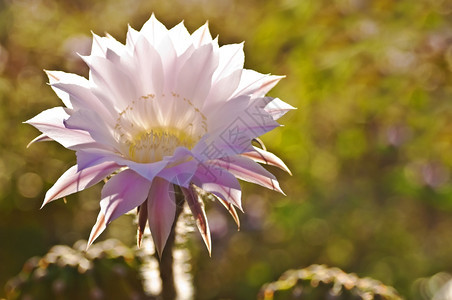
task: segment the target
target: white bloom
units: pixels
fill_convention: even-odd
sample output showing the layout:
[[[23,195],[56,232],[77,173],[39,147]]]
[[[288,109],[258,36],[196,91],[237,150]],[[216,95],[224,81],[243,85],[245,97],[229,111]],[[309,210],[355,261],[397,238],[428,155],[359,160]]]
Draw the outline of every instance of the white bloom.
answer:
[[[139,231],[143,231],[148,220],[157,251],[161,254],[173,224],[176,209],[174,185],[179,185],[197,221],[198,227],[210,252],[210,233],[199,192],[213,193],[219,201],[224,204],[238,223],[235,207],[241,209],[241,189],[236,177],[282,192],[275,177],[255,162],[271,164],[289,171],[281,160],[267,151],[252,146],[251,140],[279,126],[275,120],[293,108],[281,100],[264,96],[283,77],[267,75],[243,68],[244,61],[243,44],[235,44],[219,47],[217,40],[212,38],[206,24],[190,35],[182,23],[169,30],[152,16],[139,32],[129,27],[125,46],[110,36],[100,37],[94,34],[91,55],[82,57],[90,69],[89,79],[72,74],[56,71],[47,71],[51,85],[66,107],[57,107],[44,111],[27,122],[44,133],[33,141],[54,140],[77,153],[77,164],[65,172],[47,193],[43,204],[84,189],[115,173],[103,188],[99,216],[89,239],[90,245],[112,220],[137,207],[141,207]]]

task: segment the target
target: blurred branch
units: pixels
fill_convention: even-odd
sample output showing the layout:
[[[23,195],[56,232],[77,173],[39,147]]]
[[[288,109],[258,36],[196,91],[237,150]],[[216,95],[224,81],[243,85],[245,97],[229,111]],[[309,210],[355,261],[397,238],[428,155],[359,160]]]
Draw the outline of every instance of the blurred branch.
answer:
[[[312,265],[306,268],[297,270],[290,270],[284,273],[277,281],[266,284],[261,288],[258,298],[263,300],[284,299],[305,299],[305,295],[312,299],[361,299],[365,300],[378,299],[396,300],[402,299],[395,290],[394,288],[387,286],[376,280],[369,278],[359,278],[355,273],[348,274],[337,268],[329,268],[324,265]],[[278,297],[274,296],[278,293]]]
[[[86,241],[77,241],[72,248],[65,245],[53,246],[45,256],[30,258],[25,264],[20,274],[9,280],[5,287],[8,299],[132,299],[156,299],[145,294],[141,282],[140,269],[141,261],[135,256],[134,251],[116,240],[110,239],[93,245],[86,251]]]

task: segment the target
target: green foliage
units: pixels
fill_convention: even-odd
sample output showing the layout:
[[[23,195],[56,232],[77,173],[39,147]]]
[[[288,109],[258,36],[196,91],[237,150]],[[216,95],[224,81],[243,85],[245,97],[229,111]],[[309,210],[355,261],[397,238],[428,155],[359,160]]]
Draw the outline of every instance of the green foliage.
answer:
[[[452,21],[450,0],[378,0],[302,0],[148,1],[106,0],[100,1],[0,0],[0,255],[2,263],[0,283],[17,273],[27,257],[43,255],[53,244],[70,244],[87,235],[96,218],[100,194],[98,186],[68,198],[66,205],[60,200],[39,210],[45,192],[66,169],[75,163],[75,155],[55,143],[40,143],[26,150],[27,143],[39,133],[34,129],[21,123],[45,109],[61,104],[48,86],[42,69],[56,69],[87,76],[87,69],[75,53],[88,54],[90,46],[90,29],[99,34],[107,32],[124,42],[127,23],[139,29],[152,12],[170,28],[184,18],[188,28],[195,29],[207,20],[214,35],[219,34],[220,44],[245,41],[246,66],[264,73],[283,74],[288,76],[270,93],[299,108],[280,120],[285,126],[263,137],[268,149],[282,157],[293,172],[292,177],[273,169],[288,197],[245,184],[240,233],[236,232],[234,223],[220,207],[209,203],[212,230],[213,253],[210,259],[195,234],[189,245],[193,253],[196,299],[253,299],[263,283],[273,281],[285,270],[315,263],[335,266],[363,277],[372,277],[392,286],[409,299],[426,299],[414,284],[418,278],[452,270],[452,241],[450,237],[452,202],[451,172],[452,168]],[[135,242],[135,229],[130,219],[122,217],[111,224],[104,237],[116,236],[129,246]]]

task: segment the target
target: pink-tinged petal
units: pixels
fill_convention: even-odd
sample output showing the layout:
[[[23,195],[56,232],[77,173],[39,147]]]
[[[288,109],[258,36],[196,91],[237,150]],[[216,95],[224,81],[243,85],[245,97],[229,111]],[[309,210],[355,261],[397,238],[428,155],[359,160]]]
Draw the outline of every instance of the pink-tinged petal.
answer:
[[[255,137],[253,133],[248,128],[247,124],[243,122],[241,115],[245,113],[250,103],[250,98],[246,96],[242,96],[230,100],[222,105],[217,105],[214,110],[208,111],[207,126],[210,132],[203,136],[201,140],[195,145],[192,151],[202,161],[226,156],[244,152],[251,150],[251,139]]]
[[[211,254],[211,240],[210,231],[207,219],[204,208],[204,204],[201,198],[195,189],[196,188],[192,185],[188,188],[181,188],[184,195],[185,199],[188,204],[193,216],[195,220],[199,231],[207,248],[210,256]]]
[[[218,65],[218,55],[214,52],[211,44],[207,44],[197,49],[184,64],[179,73],[177,79],[177,92],[182,96],[188,99],[196,104],[200,101],[204,101],[209,92],[211,87],[212,75]]]
[[[266,105],[264,109],[272,116],[275,121],[284,115],[289,111],[295,109],[297,109],[283,101],[278,98],[274,98],[273,100]]]
[[[241,81],[238,88],[234,95],[240,95],[244,94],[246,95],[263,96],[275,86],[281,79],[286,76],[279,76],[262,74],[253,70],[243,69]]]
[[[222,134],[221,132],[214,135],[206,135],[196,144],[192,150],[192,152],[197,159],[202,162],[213,159],[217,159],[233,155],[240,153],[252,151],[251,139],[246,135],[240,135],[235,132],[231,133],[226,130]],[[233,134],[238,137],[234,139],[240,143],[235,144],[233,140],[229,141],[228,137]]]
[[[275,128],[280,126],[269,113],[264,110],[265,105],[273,98],[267,97],[254,99],[247,96],[242,96],[230,100],[223,105],[218,107],[215,112],[211,112],[208,121],[209,134],[205,135],[194,147],[192,151],[196,156],[200,157],[201,161],[229,156],[252,151],[251,140]]]
[[[106,54],[105,58],[109,61],[115,64],[119,64],[121,59],[121,56],[119,55],[113,50],[107,47]]]
[[[241,155],[248,158],[252,159],[253,161],[278,167],[279,168],[285,171],[291,175],[292,175],[291,171],[289,169],[283,161],[278,157],[274,154],[265,150],[256,147],[252,147],[254,148],[254,150],[249,152],[243,153]]]
[[[219,48],[219,64],[217,69],[213,75],[213,80],[214,82],[220,79],[225,77],[230,74],[239,70],[240,70],[240,75],[243,68],[244,62],[244,58],[243,43],[238,44],[233,44],[225,45]]]
[[[239,183],[235,176],[230,173],[224,169],[220,168],[213,164],[211,165],[206,163],[202,163],[199,167],[194,177],[193,178],[193,182],[202,189],[219,197],[234,205],[242,211],[241,202],[241,188]]]
[[[158,173],[158,177],[160,177],[172,183],[180,186],[187,187],[190,183],[191,179],[195,173],[198,167],[199,163],[193,156],[190,150],[184,147],[177,147],[174,153],[171,157],[165,157],[165,161],[169,162],[168,163],[165,168]]]
[[[232,204],[215,195],[214,196],[228,211],[236,223],[238,228],[239,231],[240,229],[240,220],[236,210]]]
[[[172,183],[182,187],[188,187],[191,181],[191,180],[197,169],[199,164],[197,161],[192,160],[190,161],[183,162],[173,166],[168,166],[158,173],[158,176]]]
[[[106,46],[103,44],[102,39],[101,37],[92,32],[93,40],[92,39],[91,51],[90,55],[93,56],[107,57],[106,56]]]
[[[116,163],[106,162],[95,166],[78,171],[77,165],[73,166],[66,171],[47,192],[41,208],[48,203],[52,201],[85,189],[97,183],[115,171],[120,167]]]
[[[279,192],[284,194],[279,185],[279,184],[274,175],[269,172],[261,166],[252,160],[245,157],[239,156],[232,157],[228,157],[220,160],[216,160],[209,162],[225,169],[234,175],[238,178],[252,183],[258,184],[265,187]]]
[[[63,93],[67,93],[73,106],[75,110],[80,109],[86,109],[94,111],[101,115],[106,123],[110,124],[114,124],[114,116],[117,116],[117,113],[112,106],[106,106],[102,103],[99,100],[91,91],[90,88],[85,88],[75,84],[67,83],[63,83],[61,82],[52,84],[53,91],[59,91]]]
[[[114,162],[121,166],[126,166],[148,180],[151,181],[171,162],[170,158],[152,163],[138,163],[122,157],[115,153],[107,149],[99,149],[86,149],[77,151],[77,165],[81,168],[85,168],[99,164],[105,162]]]
[[[164,248],[174,222],[176,212],[175,193],[172,184],[165,180],[158,177],[153,179],[148,198],[148,219],[151,232],[159,257],[161,257]]]
[[[261,135],[279,126],[280,126],[264,108],[273,98],[270,97],[254,98],[242,95],[242,96],[234,98],[221,105],[216,107],[215,111],[211,111],[208,120],[209,131],[212,132],[219,131],[223,139],[226,130],[231,133],[231,138],[234,137],[238,138],[234,133],[248,136],[250,139]]]
[[[78,85],[85,86],[85,82],[87,82],[87,79],[81,76],[71,73],[64,72],[62,71],[48,70],[44,70],[44,71],[48,77],[50,86],[51,84],[62,82],[69,83],[71,82]]]
[[[100,148],[96,148],[92,149],[88,149],[78,150],[76,153],[78,170],[81,170],[95,166],[105,162],[114,162],[119,165],[124,166],[122,162],[115,160],[117,155],[108,150]]]
[[[121,162],[126,165],[131,169],[147,179],[147,180],[152,181],[158,173],[162,170],[168,165],[168,161],[160,161],[152,163],[138,163],[130,161],[117,159],[116,162]]]
[[[68,119],[64,121],[65,127],[69,129],[68,131],[77,131],[79,130],[90,135],[93,140],[108,147],[115,147],[117,143],[113,136],[113,130],[107,127],[110,124],[106,124],[100,115],[95,111],[85,109],[81,109],[72,113]]]
[[[90,88],[94,94],[102,100],[107,105],[115,107],[120,111],[127,107],[132,101],[137,99],[143,95],[138,95],[136,85],[126,73],[126,71],[119,64],[115,64],[105,58],[94,56],[80,56],[90,68],[90,81],[95,85]]]
[[[128,30],[126,38],[126,46],[128,50],[133,52],[133,49],[136,42],[141,35],[138,30],[133,29],[129,24],[128,26]]]
[[[91,51],[91,56],[97,56],[105,58],[107,58],[108,54],[108,50],[112,51],[118,56],[122,55],[126,49],[124,45],[119,42],[110,35],[108,35],[105,37],[101,37],[97,35],[94,33],[92,33],[93,37],[93,41]]]
[[[194,32],[191,37],[192,37],[192,42],[195,47],[198,48],[204,45],[212,43],[212,37],[209,30],[208,26],[208,22],[206,22],[206,23]]]
[[[93,40],[91,50],[91,56],[98,56],[106,59],[108,50],[112,50],[117,53],[117,55],[123,54],[123,53],[125,49],[124,45],[119,42],[111,36],[105,37],[98,36],[98,35],[93,32],[92,31]]]
[[[151,44],[156,45],[166,36],[168,35],[168,31],[166,27],[160,22],[156,19],[154,14],[152,14],[149,20],[145,23],[140,31],[140,33],[146,37],[149,41]]]
[[[147,206],[148,200],[145,200],[142,205],[141,204],[138,208],[138,220],[137,245],[140,249],[141,246],[143,235],[148,219],[148,210]]]
[[[51,85],[54,83],[59,82],[61,77],[65,77],[70,76],[69,73],[67,73],[59,71],[50,71],[44,70],[46,73],[49,79],[49,84]],[[72,109],[74,107],[73,106],[70,99],[70,95],[67,93],[58,89],[55,89],[53,86],[52,88],[57,95],[62,101],[65,106]],[[71,74],[73,77],[77,77],[79,75]]]
[[[239,44],[225,45],[219,48],[219,63],[217,68],[212,76],[212,86],[208,96],[205,102],[206,109],[210,109],[210,107],[216,107],[221,103],[227,101],[236,90],[241,80],[241,76],[243,68],[244,60],[243,43]]]
[[[184,63],[191,53],[190,49],[180,56],[178,56],[169,35],[164,36],[159,45],[153,45],[156,49],[161,55],[161,61],[162,59],[164,81],[165,87],[164,92],[169,93],[174,92],[177,85],[176,80],[180,69]]]
[[[86,78],[73,74],[57,71],[45,71],[49,78],[49,82],[52,88],[64,103],[67,107],[77,109],[83,108],[96,111],[102,115],[105,119],[109,117],[111,122],[112,118],[111,116],[115,111],[110,107],[105,106],[90,90],[90,83]]]
[[[88,242],[88,247],[92,244],[95,239],[103,232],[108,224],[115,219],[142,204],[147,198],[151,184],[152,183],[131,170],[124,170],[110,179],[105,185],[102,190],[102,199],[100,202],[100,212],[96,223],[91,232]]]
[[[176,51],[178,56],[179,55],[180,55],[187,50],[187,49],[191,44],[191,40],[190,35],[185,26],[183,21],[177,25],[169,30],[169,35]]]
[[[68,73],[61,71],[48,70],[44,70],[49,79],[49,83],[52,87],[56,84],[69,84],[77,87],[68,91],[65,90],[63,91],[69,94],[77,94],[78,90],[76,89],[80,89],[83,95],[76,98],[86,98],[93,97],[93,95],[89,95],[89,89],[90,87],[89,82],[86,78],[72,73]]]
[[[209,110],[213,110],[220,105],[229,99],[236,89],[240,81],[242,71],[243,70],[239,69],[224,77],[222,77],[217,81],[213,83],[209,93],[205,101],[204,106],[204,110],[208,111]]]
[[[63,107],[56,107],[44,111],[31,119],[25,122],[35,127],[48,137],[67,148],[75,148],[78,146],[87,144],[95,142],[87,132],[79,130],[72,130],[65,127],[64,121],[70,117],[70,116]]]
[[[47,135],[43,134],[42,134],[38,136],[28,143],[26,147],[28,148],[33,144],[39,142],[49,141],[53,141],[53,139],[49,138]]]
[[[144,37],[140,37],[137,41],[135,45],[135,50],[134,54],[136,58],[136,62],[135,71],[139,76],[139,80],[141,92],[142,95],[154,94],[161,95],[164,85],[163,67],[161,57],[159,53],[155,49]]]

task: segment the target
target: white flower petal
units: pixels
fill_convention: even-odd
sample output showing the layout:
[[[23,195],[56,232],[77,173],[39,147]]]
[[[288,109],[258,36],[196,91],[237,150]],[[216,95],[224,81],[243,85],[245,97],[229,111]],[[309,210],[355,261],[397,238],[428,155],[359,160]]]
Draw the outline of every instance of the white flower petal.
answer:
[[[33,126],[42,132],[48,137],[54,140],[67,148],[72,148],[74,149],[80,146],[95,143],[95,142],[87,132],[79,130],[75,130],[69,129],[64,126],[64,121],[70,116],[63,107],[56,107],[44,111],[26,122],[24,122]]]
[[[286,76],[265,75],[255,71],[254,70],[244,69],[242,75],[241,81],[234,96],[243,94],[246,95],[263,96],[275,86],[281,79]]]
[[[233,44],[225,45],[219,48],[219,63],[218,67],[213,75],[213,81],[216,81],[238,70],[243,70],[244,62],[244,58],[243,43],[238,44]]]
[[[103,118],[96,112],[91,110],[84,109],[80,109],[73,113],[71,115],[64,123],[67,130],[80,131],[88,133],[95,141],[107,147],[112,147],[115,145],[116,141],[112,135],[112,129],[108,127],[113,125],[107,124]]]
[[[218,65],[218,55],[214,52],[211,44],[207,44],[196,50],[184,64],[177,78],[177,88],[176,92],[194,103],[200,103],[200,101],[204,101],[210,90],[212,81],[212,75]]]
[[[158,45],[153,45],[159,53],[160,53],[163,67],[163,72],[165,87],[165,92],[170,93],[175,91],[175,86],[178,73],[183,64],[188,57],[192,53],[188,50],[180,56],[178,56],[169,35],[165,35],[162,40]]]
[[[278,98],[275,98],[264,107],[265,111],[269,113],[272,116],[275,121],[284,115],[289,111],[295,109],[297,109],[283,101]]]
[[[160,22],[155,18],[154,14],[152,14],[151,18],[145,23],[140,31],[141,35],[146,37],[152,45],[158,45],[162,40],[162,39],[168,35],[168,31],[166,27]]]
[[[164,81],[162,60],[160,55],[155,49],[145,38],[141,36],[137,41],[135,45],[135,49],[134,56],[135,54],[136,63],[135,68],[138,75],[140,87],[141,95],[146,95],[151,94],[158,95],[162,94],[164,86]]]
[[[229,99],[237,88],[241,78],[242,69],[239,69],[226,76],[221,78],[217,82],[213,83],[208,96],[204,104],[204,110],[209,111],[216,110],[214,109],[225,102],[225,99]]]
[[[194,32],[191,37],[192,37],[192,42],[195,47],[198,48],[204,45],[213,43],[212,42],[212,37],[209,30],[208,26],[208,22],[206,22],[206,23]]]
[[[192,44],[191,42],[191,38],[190,34],[184,25],[183,21],[177,25],[169,30],[169,35],[176,51],[177,55],[179,56],[187,50]]]
[[[111,36],[103,37],[99,36],[94,33],[92,33],[93,37],[93,41],[91,51],[91,56],[97,56],[105,58],[108,58],[108,50],[112,51],[115,55],[117,57],[121,56],[124,52],[126,48],[124,48],[126,47]]]
[[[114,64],[110,61],[104,58],[98,57],[90,57],[82,56],[83,59],[90,68],[90,81],[95,85],[90,87],[94,94],[102,100],[106,105],[110,105],[117,108],[118,111],[121,111],[130,104],[130,102],[139,98],[138,91],[135,84],[122,68],[119,64]]]
[[[90,82],[85,78],[74,74],[57,71],[45,71],[49,78],[49,82],[52,88],[68,108],[80,109],[81,108],[90,109],[98,112],[106,118],[110,117],[112,113],[111,107],[107,106],[100,102],[98,98],[94,95],[90,89]]]
[[[133,52],[134,46],[136,42],[141,35],[140,32],[134,29],[129,25],[128,26],[128,30],[126,38],[126,48],[131,52]]]
[[[208,121],[209,133],[204,137],[198,143],[192,150],[195,155],[199,157],[201,161],[239,154],[245,152],[252,151],[251,141],[255,138],[279,126],[280,126],[264,108],[272,98],[267,97],[254,99],[246,96],[242,96],[230,100],[223,105],[218,107],[215,112],[210,112]]]

